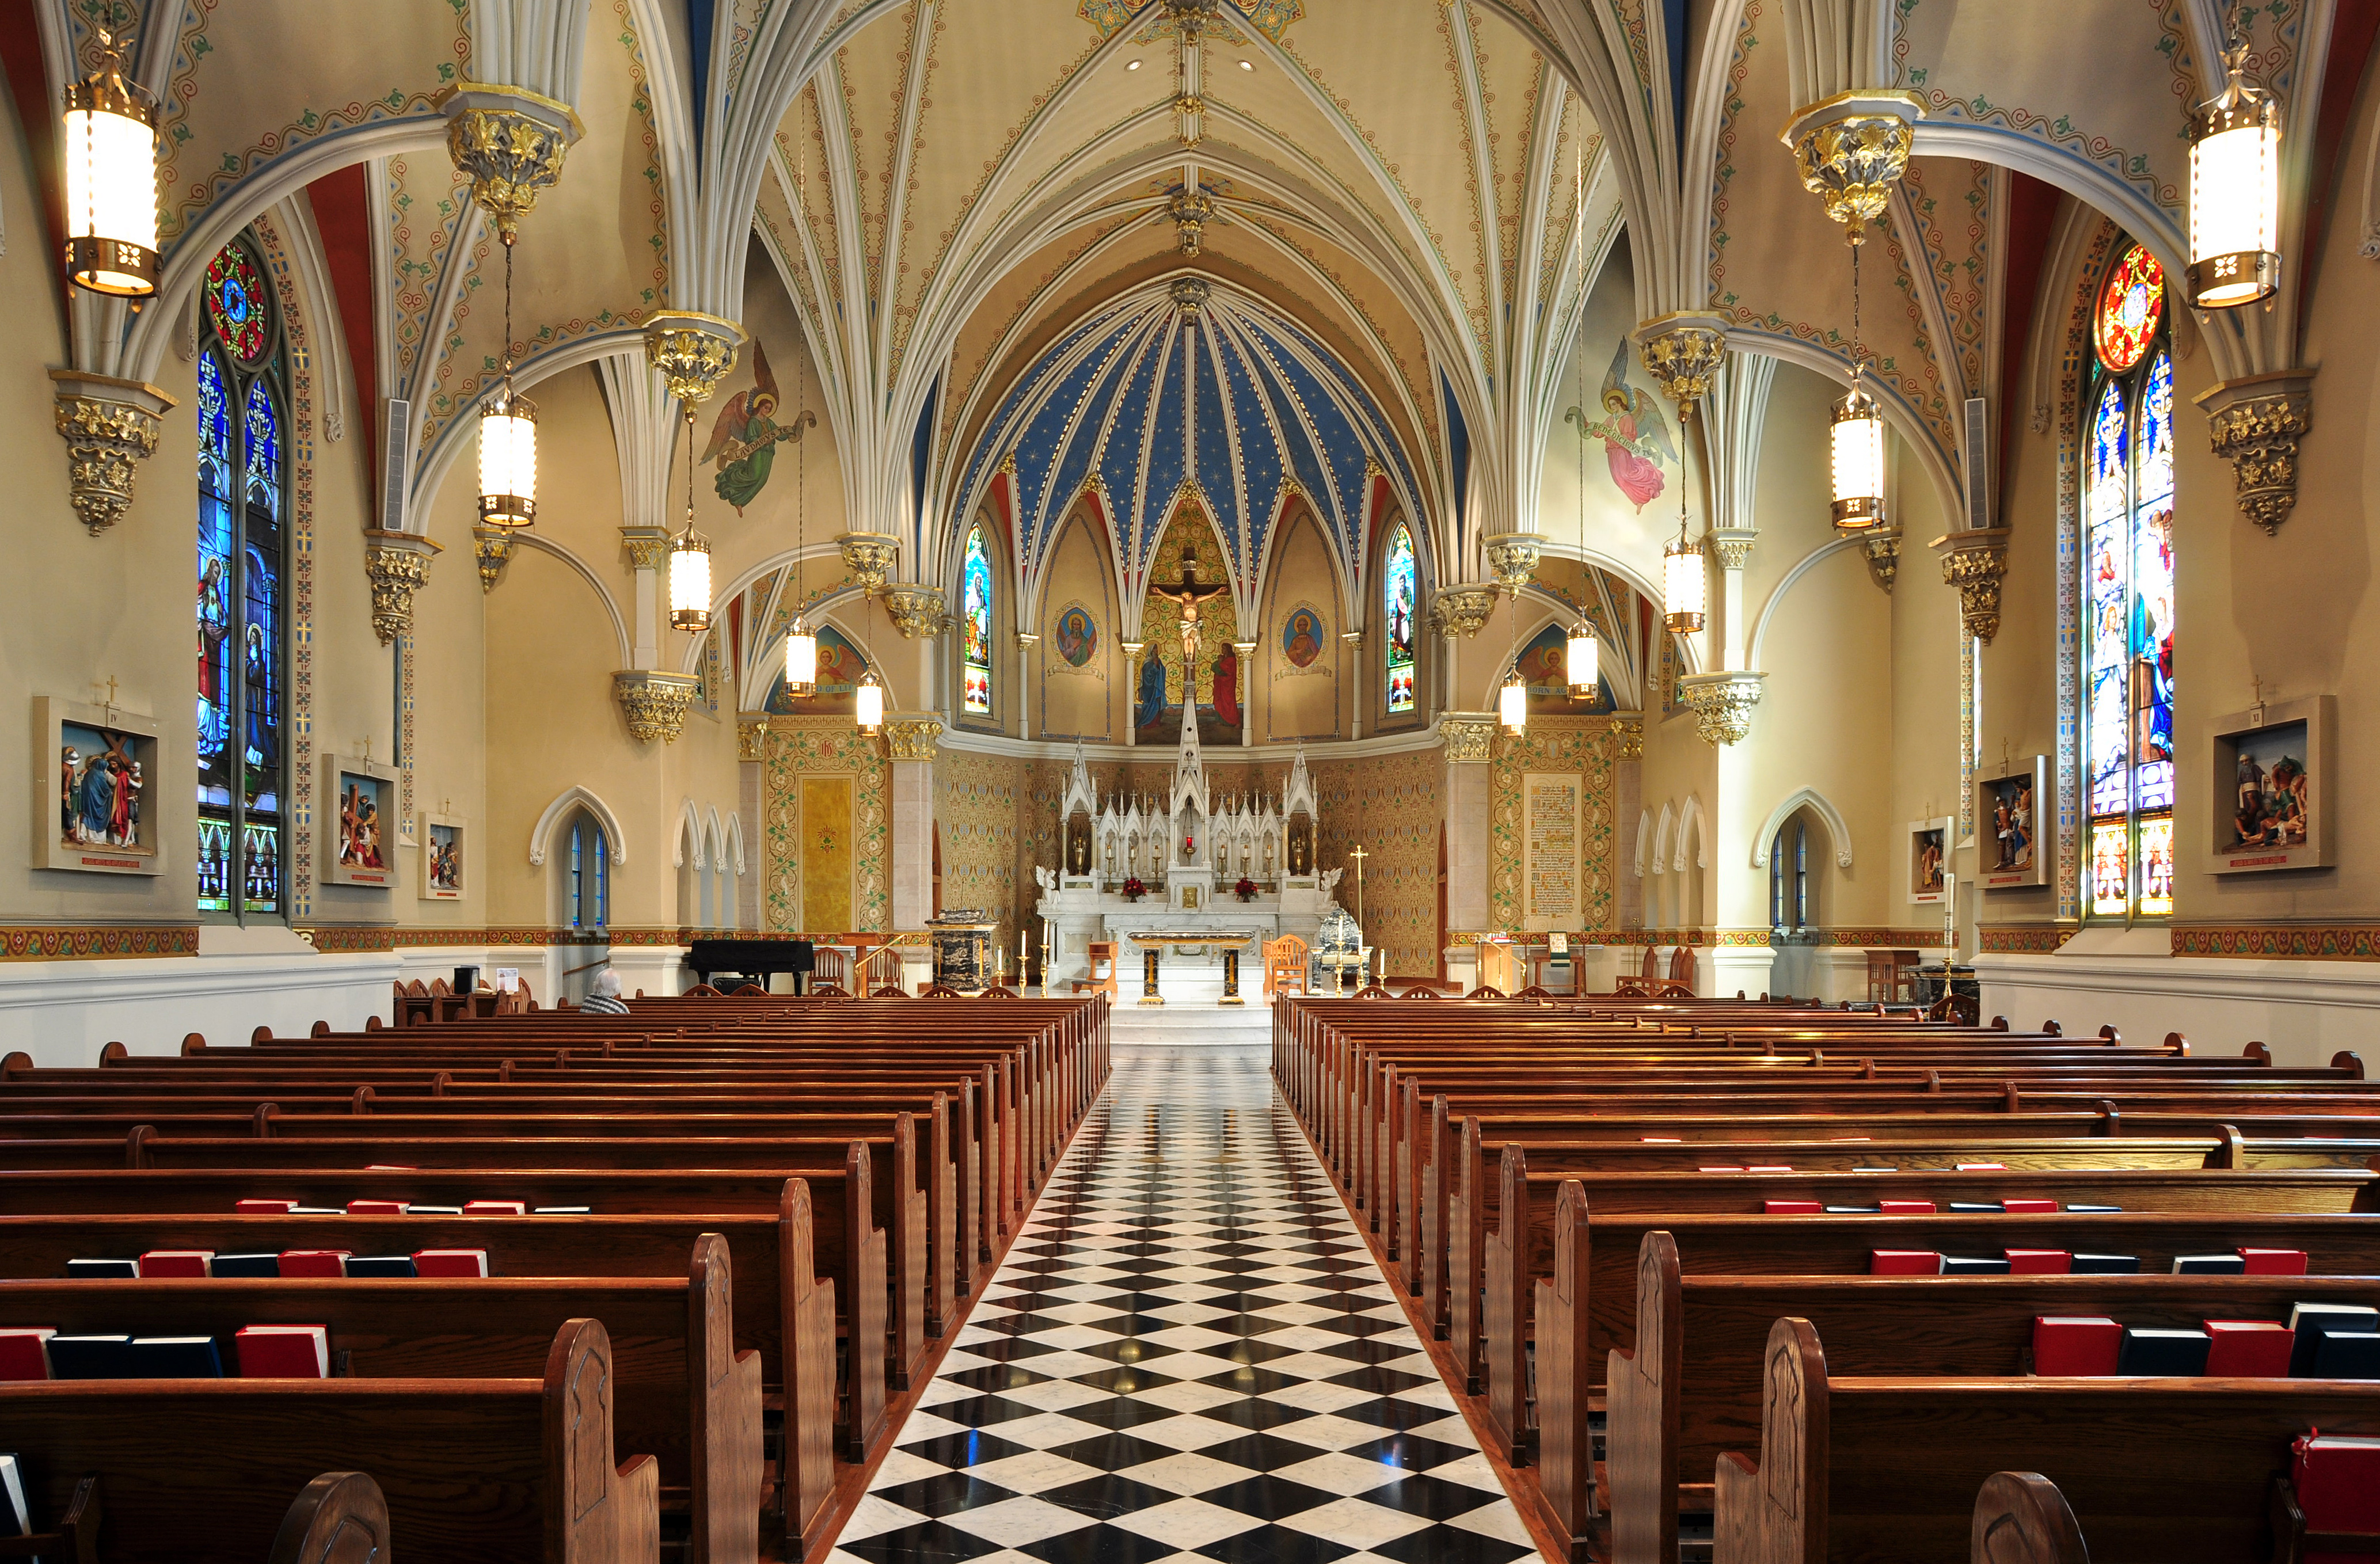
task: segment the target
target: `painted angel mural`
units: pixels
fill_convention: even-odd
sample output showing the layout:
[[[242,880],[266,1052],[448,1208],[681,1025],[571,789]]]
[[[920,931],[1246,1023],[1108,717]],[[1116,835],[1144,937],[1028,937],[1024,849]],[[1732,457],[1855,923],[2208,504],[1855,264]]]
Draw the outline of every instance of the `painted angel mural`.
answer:
[[[715,491],[741,514],[769,483],[776,443],[801,439],[805,428],[816,427],[816,414],[806,410],[783,426],[773,418],[780,405],[780,392],[760,343],[753,343],[754,387],[727,400],[718,417],[702,460],[718,464]]]
[[[1604,443],[1611,479],[1639,514],[1646,503],[1661,495],[1666,486],[1662,462],[1677,462],[1678,455],[1658,401],[1652,394],[1629,384],[1627,377],[1631,350],[1628,341],[1622,339],[1604,380],[1601,395],[1602,418],[1589,423],[1582,408],[1572,406],[1565,419],[1579,428],[1581,439],[1599,439]]]

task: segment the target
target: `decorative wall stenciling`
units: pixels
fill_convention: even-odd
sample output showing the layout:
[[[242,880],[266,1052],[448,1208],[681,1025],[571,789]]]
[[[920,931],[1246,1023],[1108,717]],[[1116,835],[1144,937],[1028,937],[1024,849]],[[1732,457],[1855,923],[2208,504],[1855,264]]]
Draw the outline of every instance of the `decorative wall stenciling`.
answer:
[[[1617,891],[1612,801],[1620,736],[1613,719],[1587,717],[1533,719],[1522,735],[1500,734],[1491,766],[1489,832],[1489,913],[1498,929],[1520,929],[1529,926],[1527,871],[1527,790],[1529,779],[1568,773],[1579,778],[1577,843],[1579,855],[1578,904],[1572,928],[1607,928],[1616,922]]]
[[[1439,838],[1443,814],[1440,758],[1435,750],[1419,750],[1357,761],[1327,761],[1310,768],[1323,812],[1317,847],[1318,867],[1344,869],[1337,899],[1351,914],[1356,910],[1356,872],[1348,852],[1360,839],[1368,855],[1363,862],[1365,930],[1369,942],[1386,952],[1390,975],[1435,976],[1440,959],[1438,882]],[[1227,785],[1220,773],[1215,773],[1219,791]]]
[[[855,867],[850,924],[838,932],[888,930],[891,924],[889,770],[880,741],[855,729],[847,718],[810,716],[773,716],[765,739],[762,820],[763,910],[766,929],[786,931],[804,928],[800,778],[842,774],[852,780],[852,849]]]

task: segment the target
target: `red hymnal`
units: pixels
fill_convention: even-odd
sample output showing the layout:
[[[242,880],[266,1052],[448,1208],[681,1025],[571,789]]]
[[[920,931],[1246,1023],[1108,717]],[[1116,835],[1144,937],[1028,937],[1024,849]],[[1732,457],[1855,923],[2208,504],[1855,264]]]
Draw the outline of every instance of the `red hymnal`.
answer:
[[[401,1201],[368,1198],[349,1201],[346,1206],[347,1215],[405,1215],[407,1210],[407,1204]]]
[[[168,1278],[173,1279],[205,1278],[210,1276],[214,1252],[159,1250],[143,1253],[138,1260],[139,1275],[144,1279]]]
[[[2001,1204],[2004,1211],[2010,1214],[2056,1214],[2058,1209],[2058,1204],[2054,1199],[2033,1197],[2021,1197],[2003,1200]]]
[[[2310,1434],[2295,1441],[2291,1474],[2292,1484],[2309,1532],[2380,1534],[2380,1439]],[[2356,1564],[2363,1556],[2315,1553],[2308,1554],[2303,1564]]]
[[[1887,1215],[1927,1215],[1937,1214],[1937,1203],[1932,1201],[1883,1199],[1879,1201],[1880,1213]]]
[[[2066,1275],[2071,1272],[2071,1255],[2069,1251],[2042,1249],[2010,1249],[2003,1251],[2012,1275]]]
[[[330,1250],[291,1250],[283,1252],[280,1257],[280,1274],[283,1279],[322,1278],[345,1278],[346,1262],[351,1252]]]
[[[286,1214],[294,1210],[298,1203],[293,1199],[265,1198],[242,1198],[236,1203],[236,1210],[241,1214]]]
[[[2304,1251],[2244,1247],[2237,1250],[2245,1265],[2244,1275],[2308,1275],[2309,1255]]]
[[[2288,1377],[2295,1334],[2289,1327],[2271,1321],[2228,1321],[2209,1319],[2204,1323],[2212,1342],[2206,1371],[2208,1376],[2243,1377]]]
[[[238,1331],[235,1339],[240,1376],[246,1377],[327,1378],[329,1373],[327,1328],[321,1326],[250,1326]]]
[[[2124,1328],[2111,1318],[2101,1316],[2036,1316],[2033,1325],[2034,1370],[2036,1375],[2060,1376],[2116,1375]]]
[[[425,1278],[483,1278],[490,1275],[485,1249],[432,1249],[417,1252],[412,1255],[418,1276]]]
[[[1764,1202],[1764,1214],[1819,1214],[1822,1210],[1822,1203],[1815,1200],[1776,1199]]]
[[[522,1216],[528,1214],[527,1202],[500,1200],[472,1200],[465,1202],[461,1213],[466,1216]]]
[[[51,1377],[47,1348],[48,1340],[56,1333],[53,1328],[0,1328],[0,1381],[46,1380]]]
[[[1940,1275],[1942,1268],[1942,1255],[1937,1252],[1919,1251],[1876,1250],[1871,1252],[1871,1275],[1882,1276]]]

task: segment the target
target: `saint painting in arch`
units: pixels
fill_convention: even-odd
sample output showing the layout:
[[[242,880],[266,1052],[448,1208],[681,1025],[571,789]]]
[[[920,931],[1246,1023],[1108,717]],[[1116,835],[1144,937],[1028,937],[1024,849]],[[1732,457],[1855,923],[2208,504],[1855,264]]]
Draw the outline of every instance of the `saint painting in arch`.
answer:
[[[1313,608],[1301,605],[1290,613],[1282,630],[1282,654],[1291,668],[1302,671],[1312,666],[1320,656],[1325,631],[1320,616]]]
[[[1060,655],[1069,666],[1079,669],[1087,666],[1097,652],[1098,630],[1089,612],[1079,603],[1068,607],[1061,613],[1055,625],[1054,641]]]

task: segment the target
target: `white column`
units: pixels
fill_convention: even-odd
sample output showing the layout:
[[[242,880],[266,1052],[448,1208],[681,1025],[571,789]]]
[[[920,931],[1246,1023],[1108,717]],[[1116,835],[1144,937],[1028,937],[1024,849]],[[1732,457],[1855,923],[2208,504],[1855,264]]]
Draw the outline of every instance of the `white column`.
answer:
[[[1233,643],[1238,661],[1243,737],[1242,747],[1252,747],[1254,744],[1255,713],[1253,697],[1257,684],[1253,676],[1258,642]]]
[[[634,574],[635,611],[632,668],[638,672],[660,669],[664,572],[667,568],[670,536],[666,528],[658,527],[625,526],[619,528],[624,551]]]
[[[756,932],[764,928],[767,837],[763,829],[766,792],[766,750],[769,720],[765,713],[739,713],[737,718],[739,798],[738,802],[746,855],[746,871],[735,883],[737,929]]]
[[[1038,668],[1037,648],[1040,640],[1039,635],[1019,631],[1015,637],[1019,651],[1019,737],[1026,741],[1033,740],[1030,697]]]
[[[934,819],[933,760],[943,724],[932,712],[888,713],[885,728],[892,769],[892,923],[895,932],[923,928],[932,915],[932,870]]]
[[[1136,708],[1140,662],[1147,642],[1126,641],[1121,644],[1125,653],[1123,687],[1124,711],[1124,741],[1127,747],[1136,747]]]
[[[1364,666],[1363,649],[1364,634],[1360,629],[1343,632],[1342,638],[1348,650],[1350,664],[1350,679],[1353,695],[1350,739],[1358,740],[1362,737],[1366,709],[1364,702]]]

